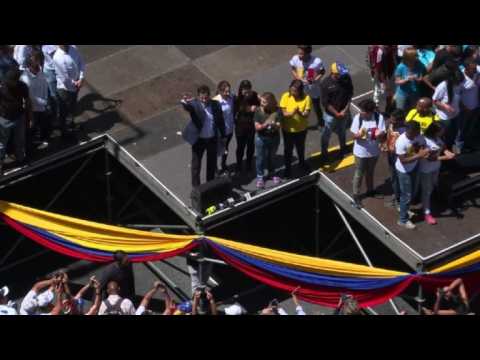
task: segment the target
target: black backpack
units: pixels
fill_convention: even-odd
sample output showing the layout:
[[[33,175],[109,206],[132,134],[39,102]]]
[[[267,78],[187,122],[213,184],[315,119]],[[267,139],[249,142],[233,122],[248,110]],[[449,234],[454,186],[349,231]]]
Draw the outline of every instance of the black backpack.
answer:
[[[115,304],[111,304],[108,299],[104,301],[105,307],[106,305],[106,310],[104,313],[104,315],[116,316],[117,315],[124,315],[123,310],[122,312],[121,305],[123,300],[124,299],[120,298],[119,299]]]

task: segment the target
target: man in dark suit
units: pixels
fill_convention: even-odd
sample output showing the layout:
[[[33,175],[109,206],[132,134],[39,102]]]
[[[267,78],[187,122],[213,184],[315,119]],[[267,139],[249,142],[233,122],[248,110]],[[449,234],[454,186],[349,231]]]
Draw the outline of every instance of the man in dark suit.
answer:
[[[200,175],[202,158],[206,150],[207,154],[207,183],[215,178],[218,140],[224,141],[226,137],[224,120],[221,105],[216,101],[211,99],[209,87],[204,85],[199,87],[197,91],[198,97],[197,99],[185,95],[182,100],[182,104],[184,108],[191,116],[190,133],[187,140],[192,146],[192,161],[191,165],[192,185],[194,188],[200,186]]]

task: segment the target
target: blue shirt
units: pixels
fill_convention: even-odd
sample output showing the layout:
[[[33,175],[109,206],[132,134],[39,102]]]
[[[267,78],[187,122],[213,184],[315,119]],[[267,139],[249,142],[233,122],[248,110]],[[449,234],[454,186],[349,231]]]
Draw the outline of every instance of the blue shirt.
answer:
[[[421,49],[417,50],[419,61],[426,67],[431,64],[433,63],[435,56],[435,52],[431,50],[425,49]]]
[[[399,77],[402,79],[407,79],[411,75],[415,75],[419,77],[423,77],[426,73],[426,69],[424,65],[419,61],[417,61],[412,71],[403,62],[398,65],[395,71],[395,78]],[[395,95],[405,97],[413,95],[419,95],[420,91],[420,87],[418,81],[410,81],[398,87]]]

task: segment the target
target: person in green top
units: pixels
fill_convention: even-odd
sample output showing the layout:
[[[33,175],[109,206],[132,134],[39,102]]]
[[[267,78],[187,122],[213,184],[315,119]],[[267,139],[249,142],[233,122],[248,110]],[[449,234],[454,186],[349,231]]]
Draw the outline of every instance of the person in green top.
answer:
[[[265,92],[260,98],[260,106],[255,113],[254,118],[256,134],[255,138],[256,152],[256,162],[257,184],[257,189],[263,189],[265,186],[265,176],[264,178],[265,167],[268,171],[267,178],[271,178],[276,186],[280,183],[280,178],[273,175],[274,171],[273,164],[273,158],[278,148],[280,141],[280,129],[283,118],[283,115],[279,108],[275,96],[269,92]]]

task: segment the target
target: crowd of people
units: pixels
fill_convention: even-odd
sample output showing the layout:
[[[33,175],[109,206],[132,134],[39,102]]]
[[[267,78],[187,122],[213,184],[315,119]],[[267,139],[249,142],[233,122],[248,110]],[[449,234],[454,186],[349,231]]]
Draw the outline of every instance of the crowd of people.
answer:
[[[230,144],[235,131],[237,143],[235,175],[244,173],[244,157],[246,149],[246,172],[253,170],[253,159],[256,154],[256,184],[258,189],[264,189],[267,180],[273,180],[274,186],[282,181],[275,171],[272,159],[277,152],[282,136],[284,145],[284,179],[292,178],[293,149],[296,149],[300,168],[307,173],[311,170],[305,160],[305,145],[309,124],[308,119],[313,110],[320,130],[321,159],[325,164],[329,159],[328,148],[333,131],[338,135],[341,158],[348,153],[346,142],[348,128],[354,140],[353,153],[356,165],[352,190],[353,206],[360,208],[365,197],[381,197],[374,184],[376,166],[382,152],[386,154],[390,170],[393,195],[391,203],[400,213],[398,225],[412,230],[417,226],[411,222],[410,204],[417,196],[421,197],[425,221],[432,226],[438,222],[432,213],[430,199],[438,182],[441,163],[470,150],[466,147],[465,136],[478,126],[480,73],[480,57],[477,45],[369,45],[367,57],[374,85],[373,96],[358,103],[359,114],[352,118],[351,109],[354,90],[348,67],[340,62],[331,63],[328,75],[322,59],[313,55],[311,45],[298,45],[298,51],[290,61],[292,81],[287,92],[282,95],[279,102],[273,93],[267,92],[259,95],[254,90],[251,82],[247,80],[241,82],[237,95],[233,95],[229,81],[221,81],[217,88],[217,95],[212,99],[208,86],[198,87],[197,97],[186,93],[181,102],[191,119],[182,135],[192,146],[192,187],[199,187],[202,156],[207,152],[207,182],[228,171],[227,164]],[[366,180],[367,191],[361,194],[362,180]],[[221,171],[217,165],[217,157],[221,158]]]
[[[87,283],[74,294],[70,289],[70,280],[66,270],[61,270],[34,284],[30,291],[24,297],[19,305],[9,299],[10,291],[6,285],[0,289],[0,315],[102,315],[106,316],[123,315],[242,315],[307,315],[297,297],[298,287],[291,293],[291,298],[295,306],[295,314],[288,314],[276,299],[269,302],[267,306],[257,312],[250,313],[237,301],[225,303],[216,301],[210,288],[202,284],[198,284],[192,288],[193,295],[191,300],[180,302],[175,301],[164,284],[159,281],[155,281],[150,289],[143,297],[136,308],[133,300],[136,294],[133,282],[133,270],[127,255],[121,251],[117,251],[114,255],[112,263],[103,271],[99,281],[93,275]],[[427,315],[463,315],[470,314],[470,304],[466,289],[462,279],[457,279],[449,285],[438,289],[435,303],[432,310],[422,307],[423,313]],[[354,297],[348,294],[342,294],[332,315],[366,315]],[[151,304],[154,297],[159,292],[164,305],[156,308],[160,310],[154,311]],[[407,315],[406,311],[402,310],[400,315]]]
[[[85,82],[85,65],[75,45],[0,45],[0,176],[3,171],[3,166],[6,155],[11,157],[16,166],[22,166],[27,162],[34,152],[47,148],[54,134],[54,130],[58,130],[63,139],[68,137],[75,128],[73,117],[78,98],[78,94]]]

